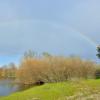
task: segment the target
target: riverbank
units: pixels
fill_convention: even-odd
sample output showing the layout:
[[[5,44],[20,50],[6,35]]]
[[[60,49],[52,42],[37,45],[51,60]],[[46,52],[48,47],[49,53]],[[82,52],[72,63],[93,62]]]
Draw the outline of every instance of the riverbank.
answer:
[[[56,83],[46,84],[41,86],[37,86],[30,89],[26,90],[22,92],[18,92],[13,94],[9,96],[0,98],[0,100],[81,100],[79,99],[84,100],[82,99],[87,100],[88,98],[92,98],[92,100],[98,100],[99,97],[100,99],[100,79],[96,80],[85,80],[70,82]]]

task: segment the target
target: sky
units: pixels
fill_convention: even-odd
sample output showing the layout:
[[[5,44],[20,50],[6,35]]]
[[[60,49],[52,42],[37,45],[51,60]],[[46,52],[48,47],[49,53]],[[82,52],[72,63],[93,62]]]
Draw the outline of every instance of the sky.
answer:
[[[79,56],[83,58],[97,61],[96,52],[96,46],[99,45],[100,41],[100,11],[100,0],[1,0],[0,3],[0,65],[3,65],[12,62],[18,63],[21,57],[24,53],[25,51],[32,50],[39,53],[46,52],[48,52],[55,55],[64,55],[66,56],[75,55]]]

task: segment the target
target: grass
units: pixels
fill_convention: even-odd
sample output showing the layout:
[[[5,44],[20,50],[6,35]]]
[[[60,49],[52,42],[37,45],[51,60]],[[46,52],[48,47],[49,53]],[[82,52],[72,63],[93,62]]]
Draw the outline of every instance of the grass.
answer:
[[[79,100],[81,99],[77,99],[81,97],[86,99],[83,100],[89,100],[84,97],[89,97],[89,96],[91,97],[95,95],[100,96],[100,82],[99,78],[98,80],[84,80],[78,81],[68,82],[56,83],[52,83],[46,84],[42,86],[40,86],[34,87],[28,90],[20,92],[15,93],[11,95],[5,97],[1,97],[0,100]],[[96,100],[96,98],[92,99],[90,100]]]

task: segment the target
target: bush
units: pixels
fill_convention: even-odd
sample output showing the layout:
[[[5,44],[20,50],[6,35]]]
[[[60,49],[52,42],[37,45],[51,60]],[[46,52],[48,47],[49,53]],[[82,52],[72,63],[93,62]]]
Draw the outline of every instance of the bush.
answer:
[[[43,82],[58,82],[74,79],[79,78],[83,78],[87,79],[90,78],[94,78],[95,68],[96,64],[94,64],[94,63],[90,61],[86,61],[81,59],[77,57],[71,57],[67,58],[67,57],[50,56],[46,57],[48,56],[39,58],[34,57],[30,57],[24,58],[21,62],[19,69],[17,73],[17,77],[20,81],[21,83],[28,84],[33,84],[39,81],[40,79]]]

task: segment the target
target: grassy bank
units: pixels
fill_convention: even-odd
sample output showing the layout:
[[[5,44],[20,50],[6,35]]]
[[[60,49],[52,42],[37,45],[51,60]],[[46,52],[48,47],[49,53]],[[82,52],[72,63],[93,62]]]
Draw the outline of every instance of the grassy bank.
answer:
[[[40,86],[34,87],[28,90],[21,92],[15,93],[9,96],[0,98],[0,100],[80,100],[80,98],[85,100],[88,100],[88,98],[92,98],[92,100],[100,100],[97,98],[100,98],[100,80],[83,80],[85,81],[80,81],[68,82],[58,83],[46,84],[42,86]]]

